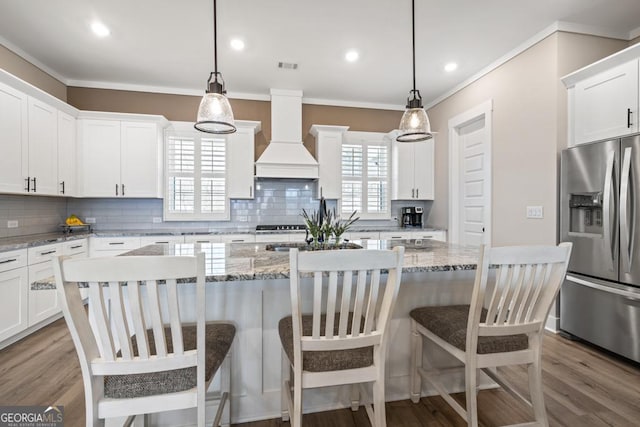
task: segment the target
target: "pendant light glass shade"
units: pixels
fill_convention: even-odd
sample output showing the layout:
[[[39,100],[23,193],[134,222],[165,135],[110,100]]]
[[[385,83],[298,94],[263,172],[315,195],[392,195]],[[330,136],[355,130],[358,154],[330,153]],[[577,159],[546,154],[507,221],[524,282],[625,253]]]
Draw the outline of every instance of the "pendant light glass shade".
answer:
[[[399,142],[417,142],[427,140],[433,138],[430,123],[426,112],[423,107],[422,100],[420,93],[416,88],[415,79],[415,0],[412,0],[412,31],[413,53],[413,89],[409,92],[409,96],[407,100],[406,110],[401,120],[399,128],[400,134],[395,140]]]
[[[413,91],[414,99],[408,99],[407,108],[402,117],[399,128],[400,134],[396,139],[399,142],[417,142],[427,140],[433,138],[429,119],[422,105],[422,101],[418,91]]]
[[[194,127],[198,130],[204,132],[218,134],[225,134],[234,133],[236,130],[233,113],[229,101],[224,94],[223,84],[219,83],[216,76],[214,82],[210,82],[214,74],[213,72],[209,79],[209,88],[200,103],[197,114],[197,121]]]
[[[200,103],[197,114],[197,121],[194,126],[197,130],[208,133],[217,134],[228,134],[236,132],[233,113],[229,101],[225,96],[226,92],[221,73],[217,71],[217,22],[216,17],[217,1],[213,0],[213,7],[214,37],[214,72],[211,73],[207,82],[207,90]]]

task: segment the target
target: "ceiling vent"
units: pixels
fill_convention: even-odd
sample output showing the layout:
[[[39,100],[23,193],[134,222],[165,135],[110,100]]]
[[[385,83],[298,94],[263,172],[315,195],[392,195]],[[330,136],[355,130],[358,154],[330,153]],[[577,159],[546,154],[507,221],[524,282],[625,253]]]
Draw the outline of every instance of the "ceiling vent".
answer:
[[[278,64],[278,68],[282,69],[293,70],[297,70],[299,64],[295,63],[283,62],[279,62]]]

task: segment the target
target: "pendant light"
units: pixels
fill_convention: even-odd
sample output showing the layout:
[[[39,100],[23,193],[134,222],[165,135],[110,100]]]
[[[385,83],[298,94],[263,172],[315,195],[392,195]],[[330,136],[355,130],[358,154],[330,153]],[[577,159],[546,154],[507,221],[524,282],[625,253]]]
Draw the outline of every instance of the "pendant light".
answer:
[[[225,84],[221,74],[217,69],[217,19],[216,17],[217,1],[213,0],[214,46],[214,72],[211,73],[207,82],[207,89],[200,103],[197,114],[197,121],[194,126],[197,130],[208,133],[217,134],[228,134],[236,132],[233,113],[229,102],[226,96]]]
[[[407,100],[406,110],[402,117],[399,128],[401,134],[395,139],[399,142],[417,142],[427,140],[433,138],[428,117],[423,107],[422,100],[419,90],[416,90],[415,53],[415,0],[412,0],[412,32],[413,54],[413,89],[409,92],[409,96]]]

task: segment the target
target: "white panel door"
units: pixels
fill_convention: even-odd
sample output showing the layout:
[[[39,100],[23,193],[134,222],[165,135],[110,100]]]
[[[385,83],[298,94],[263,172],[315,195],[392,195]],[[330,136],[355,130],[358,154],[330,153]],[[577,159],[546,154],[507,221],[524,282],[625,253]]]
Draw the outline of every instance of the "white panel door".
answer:
[[[23,267],[0,273],[0,342],[26,329],[28,325],[28,276],[27,267]]]
[[[316,140],[316,154],[319,165],[318,193],[320,197],[324,197],[330,199],[340,199],[342,196],[342,143],[344,130],[341,129],[337,131],[319,131]]]
[[[76,119],[68,114],[58,111],[58,194],[68,196],[74,196],[77,194],[76,180],[76,157],[77,153],[76,146]]]
[[[399,143],[394,141],[392,150],[392,200],[408,200],[415,199],[414,172],[414,150],[413,143]]]
[[[27,138],[28,130],[27,124],[28,106],[26,95],[10,87],[0,83],[0,148],[2,155],[0,155],[0,192],[9,193],[26,193],[26,181],[28,171],[28,142]]]
[[[576,144],[631,134],[638,131],[638,106],[639,100],[638,73],[638,60],[633,60],[575,84],[575,114],[574,131]]]
[[[84,119],[80,121],[80,139],[78,143],[80,152],[79,179],[80,195],[87,197],[115,197],[121,195],[120,182],[120,121]]]
[[[460,181],[461,185],[460,190],[460,244],[479,246],[484,242],[486,207],[489,202],[486,177],[486,153],[484,140],[485,132],[485,120],[483,118],[459,128],[460,142]]]
[[[161,157],[160,142],[158,134],[158,128],[155,123],[137,122],[121,122],[121,129],[121,196],[128,197],[152,197],[161,198],[160,190],[161,186],[161,176],[160,171]]]
[[[36,99],[29,97],[28,102],[28,111],[29,171],[28,175],[31,180],[31,191],[36,194],[49,195],[58,195],[58,173],[57,169],[58,149],[57,141],[58,137],[57,127],[58,123],[57,109]]]

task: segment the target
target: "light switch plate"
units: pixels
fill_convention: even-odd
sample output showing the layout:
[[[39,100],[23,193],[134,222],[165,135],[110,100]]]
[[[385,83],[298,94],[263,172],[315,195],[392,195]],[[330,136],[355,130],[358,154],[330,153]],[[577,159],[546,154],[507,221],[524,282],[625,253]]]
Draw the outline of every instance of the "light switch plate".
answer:
[[[7,228],[17,228],[19,225],[19,221],[17,220],[8,220],[7,223]]]
[[[541,206],[527,206],[526,209],[526,216],[527,218],[538,219],[542,219],[543,217],[543,207]]]
[[[86,217],[85,220],[86,223],[89,224],[94,224],[96,223],[96,219],[93,217]]]
[[[162,218],[160,217],[153,217],[152,220],[153,223],[160,223],[162,222]]]

